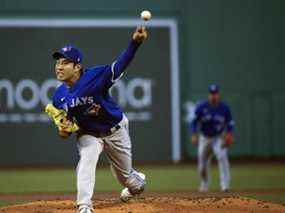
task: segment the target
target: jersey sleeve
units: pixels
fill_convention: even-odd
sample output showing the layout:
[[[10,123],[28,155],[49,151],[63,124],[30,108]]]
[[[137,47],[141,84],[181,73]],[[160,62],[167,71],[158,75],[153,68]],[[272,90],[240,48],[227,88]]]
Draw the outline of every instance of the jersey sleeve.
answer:
[[[195,110],[194,117],[190,125],[190,129],[192,133],[192,134],[196,134],[198,131],[198,126],[200,121],[201,115],[201,107],[202,106],[198,105]]]
[[[52,97],[52,102],[53,106],[57,108],[58,109],[62,109],[62,105],[60,99],[60,94],[59,90],[56,90],[53,96]]]
[[[59,88],[58,88],[55,92],[52,98],[52,103],[54,107],[58,109],[63,110],[67,113],[67,118],[72,121],[73,120],[72,116],[68,111],[67,106],[64,100],[65,96],[64,98],[64,91],[63,87]]]
[[[229,132],[233,132],[235,124],[234,120],[233,120],[230,108],[226,105],[225,108],[226,106],[226,112],[225,116],[226,124],[226,131]]]
[[[123,76],[125,70],[129,64],[130,64],[134,57],[137,50],[141,43],[138,43],[132,40],[129,43],[128,47],[122,52],[112,64],[108,66],[105,72],[105,76],[108,88],[109,87],[113,85],[113,84]]]
[[[62,85],[61,86],[57,88],[52,97],[52,102],[53,106],[57,108],[58,109],[62,109],[66,111],[67,111],[64,103],[66,103],[62,100],[64,100],[64,89]]]

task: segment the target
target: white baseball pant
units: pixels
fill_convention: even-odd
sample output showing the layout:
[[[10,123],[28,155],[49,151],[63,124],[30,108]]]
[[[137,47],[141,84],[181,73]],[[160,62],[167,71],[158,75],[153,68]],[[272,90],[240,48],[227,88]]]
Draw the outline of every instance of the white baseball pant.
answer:
[[[128,119],[124,115],[122,121],[118,124],[122,127],[116,131],[112,135],[102,138],[98,138],[91,135],[86,134],[79,137],[78,142],[78,147],[80,158],[77,167],[77,205],[85,205],[92,206],[92,201],[91,201],[94,189],[95,183],[96,166],[101,152],[104,150],[108,158],[111,168],[112,173],[123,186],[128,188],[133,193],[140,193],[146,182],[140,178],[137,171],[135,171],[132,167],[131,141],[129,136],[128,123]]]
[[[199,139],[198,152],[198,170],[201,178],[200,191],[207,191],[209,186],[210,178],[210,169],[211,159],[213,154],[213,152],[216,157],[218,163],[220,179],[220,186],[222,191],[229,189],[230,185],[230,172],[228,156],[227,149],[222,147],[223,143],[223,138],[222,136],[214,137],[207,137],[203,135],[200,135]]]

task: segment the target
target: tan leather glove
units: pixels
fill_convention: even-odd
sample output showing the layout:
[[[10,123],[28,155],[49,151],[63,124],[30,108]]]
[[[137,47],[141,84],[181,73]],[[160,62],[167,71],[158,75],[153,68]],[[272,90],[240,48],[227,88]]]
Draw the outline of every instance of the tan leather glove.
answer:
[[[224,135],[224,139],[223,148],[227,148],[232,145],[233,141],[234,141],[233,134],[229,132]]]
[[[191,139],[192,146],[193,144],[195,147],[198,143],[198,135],[196,134],[192,134]]]

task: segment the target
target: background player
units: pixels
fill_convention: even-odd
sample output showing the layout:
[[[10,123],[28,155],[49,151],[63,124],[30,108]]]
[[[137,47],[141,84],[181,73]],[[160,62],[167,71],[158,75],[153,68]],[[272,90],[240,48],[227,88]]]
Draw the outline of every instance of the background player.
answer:
[[[53,105],[58,109],[64,109],[67,113],[67,118],[62,121],[62,125],[59,126],[59,134],[64,137],[68,137],[71,133],[68,127],[74,122],[79,126],[79,130],[77,131],[78,147],[80,158],[77,168],[77,202],[79,213],[88,213],[92,211],[92,204],[91,200],[95,184],[95,174],[97,162],[100,154],[104,149],[111,165],[111,170],[120,183],[125,187],[121,194],[121,200],[126,201],[132,197],[143,192],[145,184],[145,175],[134,170],[132,164],[131,144],[128,127],[128,120],[122,111],[109,94],[109,90],[116,81],[122,77],[124,71],[132,60],[139,46],[147,37],[147,32],[144,27],[140,27],[134,32],[127,48],[111,65],[98,66],[91,68],[83,69],[82,62],[83,56],[80,50],[69,44],[53,54],[54,59],[56,60],[55,71],[57,79],[64,83],[56,89],[53,98]]]
[[[201,181],[199,190],[203,192],[208,191],[209,179],[209,169],[211,161],[212,153],[214,153],[217,159],[219,168],[220,178],[220,186],[222,191],[228,191],[230,184],[230,174],[228,157],[227,148],[232,144],[233,140],[233,133],[234,121],[233,121],[230,109],[226,104],[220,101],[219,87],[216,85],[209,85],[209,91],[208,100],[203,102],[198,105],[195,111],[195,116],[191,124],[192,137],[191,138],[192,144],[196,145],[199,141],[198,150],[198,170],[200,175]],[[200,134],[198,138],[198,133]]]

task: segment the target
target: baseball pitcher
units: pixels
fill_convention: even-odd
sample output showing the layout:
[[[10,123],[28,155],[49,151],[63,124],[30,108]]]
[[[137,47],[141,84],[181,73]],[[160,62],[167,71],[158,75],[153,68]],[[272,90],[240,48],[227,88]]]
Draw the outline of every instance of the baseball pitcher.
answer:
[[[228,155],[228,147],[232,144],[233,140],[233,135],[234,121],[233,121],[230,109],[226,104],[220,101],[219,88],[217,85],[209,85],[209,92],[208,101],[204,101],[198,105],[195,111],[195,116],[191,124],[191,128],[192,136],[191,138],[192,144],[197,145],[198,143],[198,170],[200,175],[201,181],[199,189],[202,192],[208,191],[209,181],[209,170],[212,154],[214,153],[218,162],[219,171],[220,175],[220,186],[222,191],[228,191],[230,186],[230,173]]]
[[[147,37],[147,32],[145,27],[138,27],[133,34],[128,46],[110,65],[98,66],[90,68],[84,68],[82,64],[83,59],[83,55],[81,51],[72,45],[67,45],[54,53],[52,57],[56,60],[55,69],[55,73],[58,80],[63,83],[57,88],[54,94],[52,103],[46,107],[46,111],[53,119],[58,128],[59,135],[66,138],[74,132],[77,133],[78,147],[80,158],[76,171],[77,175],[77,198],[78,212],[83,213],[89,213],[93,211],[91,200],[95,184],[96,165],[101,152],[105,151],[111,166],[111,171],[124,188],[121,193],[121,200],[127,201],[135,195],[142,193],[146,184],[145,175],[133,169],[132,163],[131,142],[129,134],[129,126],[127,118],[120,108],[109,94],[110,87],[123,76],[124,72],[134,57],[137,50],[142,43]]]

